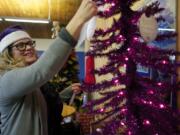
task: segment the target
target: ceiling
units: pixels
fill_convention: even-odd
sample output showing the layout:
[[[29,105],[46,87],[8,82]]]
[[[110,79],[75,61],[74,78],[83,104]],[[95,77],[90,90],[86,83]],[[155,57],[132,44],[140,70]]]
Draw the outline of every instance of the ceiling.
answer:
[[[69,21],[75,13],[79,6],[82,0],[0,0],[0,17],[10,17],[31,18],[42,19],[46,19],[50,18],[51,22],[52,23],[47,24],[21,23],[14,22],[0,21],[0,32],[5,28],[12,25],[20,25],[24,27],[24,29],[28,31],[33,38],[51,38],[52,32],[51,30],[53,21],[59,21],[60,25],[61,26],[65,26]],[[141,0],[134,4],[133,7],[134,9],[138,9],[139,7],[143,5],[144,1],[145,0]]]
[[[46,19],[50,18],[51,22],[51,23],[47,24],[42,24],[24,23],[10,22],[4,21],[0,21],[0,32],[5,28],[11,25],[15,25],[19,24],[25,28],[30,34],[33,38],[51,38],[52,33],[51,30],[52,26],[52,21],[59,21],[60,25],[66,25],[68,22],[72,17],[81,3],[81,0],[0,0],[0,18],[1,16],[16,17],[29,18]]]

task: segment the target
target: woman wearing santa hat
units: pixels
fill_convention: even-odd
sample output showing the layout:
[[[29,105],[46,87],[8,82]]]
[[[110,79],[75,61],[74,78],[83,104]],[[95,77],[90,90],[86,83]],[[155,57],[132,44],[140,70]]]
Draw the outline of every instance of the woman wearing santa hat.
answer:
[[[72,49],[75,45],[79,35],[82,25],[93,16],[97,14],[97,8],[94,2],[87,0],[83,0],[77,12],[68,25],[59,32],[59,36],[42,56],[38,59],[37,54],[35,49],[35,45],[30,36],[27,32],[22,29],[18,27],[10,27],[3,31],[0,35],[0,89],[0,104],[1,122],[0,127],[1,131],[1,135],[48,135],[47,126],[47,110],[45,101],[39,88],[41,86],[54,76],[60,69],[63,65],[66,60]]]

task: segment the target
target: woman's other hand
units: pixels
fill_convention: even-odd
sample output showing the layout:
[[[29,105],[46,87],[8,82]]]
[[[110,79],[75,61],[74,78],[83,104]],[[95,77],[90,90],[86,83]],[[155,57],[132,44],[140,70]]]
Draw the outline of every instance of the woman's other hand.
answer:
[[[82,92],[81,85],[80,83],[73,83],[71,86],[73,93],[78,94]]]

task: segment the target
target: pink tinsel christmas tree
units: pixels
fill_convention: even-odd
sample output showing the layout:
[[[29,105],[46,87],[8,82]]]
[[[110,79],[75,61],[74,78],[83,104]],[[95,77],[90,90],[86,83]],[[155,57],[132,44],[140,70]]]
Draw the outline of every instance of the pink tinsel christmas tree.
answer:
[[[174,135],[180,135],[180,133],[177,128],[180,123],[180,118],[176,109],[172,108],[169,104],[163,97],[171,93],[175,93],[179,88],[178,83],[174,81],[173,83],[169,82],[158,81],[138,75],[136,71],[138,63],[143,66],[154,69],[173,78],[177,77],[176,69],[180,65],[176,62],[171,62],[170,56],[179,55],[179,53],[172,50],[163,50],[159,48],[147,46],[146,42],[142,40],[137,23],[142,14],[145,13],[147,17],[152,16],[164,10],[163,8],[159,8],[159,3],[155,2],[140,11],[133,11],[130,7],[139,0],[94,0],[98,6],[103,6],[107,4],[111,5],[107,9],[99,12],[98,16],[105,19],[113,16],[113,15],[121,13],[121,17],[118,19],[114,19],[114,22],[110,28],[106,29],[100,29],[96,30],[91,43],[92,43],[91,50],[86,54],[90,56],[97,57],[107,56],[109,62],[101,68],[93,70],[92,74],[102,75],[110,73],[114,76],[111,80],[104,81],[93,85],[86,82],[82,85],[87,93],[98,92],[102,95],[102,98],[90,101],[84,106],[89,110],[89,114],[99,115],[102,117],[93,123],[94,124],[103,123],[101,127],[93,130],[92,134],[97,135]],[[165,40],[163,39],[174,37],[176,33],[170,33],[157,36],[156,40]],[[119,44],[124,44],[120,47],[118,47],[105,53],[102,52],[114,43]],[[107,92],[103,90],[117,85],[125,85],[126,87]],[[124,66],[126,69],[126,73],[121,73],[118,68]],[[102,37],[110,35],[107,40],[97,38]],[[160,16],[157,21],[164,20]],[[103,106],[99,107],[93,107],[99,105],[103,103]],[[124,129],[124,131],[120,133],[118,129]],[[123,105],[121,104],[123,100],[127,101]]]

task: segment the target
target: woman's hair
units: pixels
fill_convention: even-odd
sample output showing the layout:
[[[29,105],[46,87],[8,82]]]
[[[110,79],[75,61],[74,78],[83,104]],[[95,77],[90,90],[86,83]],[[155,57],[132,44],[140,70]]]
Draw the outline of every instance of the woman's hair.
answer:
[[[24,66],[22,58],[20,61],[20,59],[18,60],[13,58],[11,52],[11,48],[8,47],[8,46],[12,46],[10,45],[7,46],[7,48],[5,48],[5,50],[0,53],[0,73],[4,72],[5,71],[14,69],[19,67],[23,67]],[[0,34],[0,41],[7,35],[11,33],[19,30],[24,31],[24,30],[21,26],[17,25],[13,26],[11,26],[7,28],[2,32]]]
[[[11,50],[10,48],[6,48],[0,55],[0,73],[4,72],[8,70],[11,70],[17,68],[26,66],[24,64],[24,63],[23,59],[15,59],[12,57]]]

